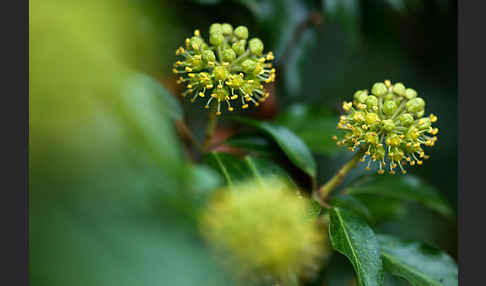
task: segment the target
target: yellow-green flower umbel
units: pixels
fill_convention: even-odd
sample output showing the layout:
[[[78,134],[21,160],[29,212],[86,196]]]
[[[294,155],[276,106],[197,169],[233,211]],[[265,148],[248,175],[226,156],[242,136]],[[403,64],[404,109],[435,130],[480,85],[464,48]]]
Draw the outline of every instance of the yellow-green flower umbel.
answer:
[[[208,97],[204,108],[209,108],[211,104],[215,104],[217,116],[221,114],[221,103],[226,104],[229,112],[235,110],[231,104],[236,99],[244,110],[249,107],[248,103],[253,103],[256,107],[268,97],[269,93],[265,91],[263,83],[273,82],[275,78],[275,71],[271,62],[274,58],[272,52],[263,53],[264,47],[263,42],[257,38],[248,39],[249,35],[247,27],[241,26],[234,29],[229,23],[220,24],[216,22],[210,26],[209,33],[209,44],[202,38],[199,30],[194,30],[194,36],[185,40],[185,47],[179,47],[175,53],[182,58],[174,64],[173,72],[179,76],[178,83],[186,86],[187,90],[182,93],[184,97],[190,95],[192,103],[199,97],[203,98]]]
[[[367,90],[359,90],[355,93],[353,102],[344,102],[342,107],[346,114],[341,116],[337,128],[345,131],[344,137],[340,140],[335,136],[338,146],[347,146],[353,153],[357,147],[364,152],[361,161],[368,159],[367,170],[369,170],[373,162],[378,162],[379,174],[384,173],[387,165],[390,173],[395,175],[395,168],[399,167],[402,173],[406,173],[404,167],[407,163],[412,166],[422,164],[422,160],[430,157],[422,150],[422,145],[433,147],[437,139],[438,128],[433,128],[431,124],[437,121],[437,117],[431,113],[428,117],[424,117],[425,109],[425,100],[420,98],[414,89],[407,88],[401,83],[392,84],[389,80],[373,84],[370,95]]]
[[[267,179],[234,186],[230,189],[223,189],[210,204],[202,216],[201,225],[202,232],[208,241],[225,259],[220,259],[227,263],[245,283],[244,285],[256,284],[264,282],[282,285],[287,285],[291,278],[308,276],[315,273],[318,268],[319,259],[324,257],[329,251],[326,247],[327,233],[323,226],[321,230],[315,218],[309,217],[310,209],[309,200],[299,195],[286,184],[274,179]]]

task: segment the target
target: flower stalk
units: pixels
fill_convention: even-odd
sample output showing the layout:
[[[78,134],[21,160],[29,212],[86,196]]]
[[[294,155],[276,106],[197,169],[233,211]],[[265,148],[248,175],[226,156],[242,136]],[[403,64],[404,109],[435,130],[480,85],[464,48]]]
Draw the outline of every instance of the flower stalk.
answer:
[[[213,105],[210,112],[209,113],[208,118],[208,122],[206,130],[205,140],[202,148],[203,148],[204,151],[208,151],[209,147],[210,149],[212,139],[214,135],[217,124],[218,118],[217,114],[216,105]]]
[[[363,149],[359,149],[352,158],[352,159],[342,166],[340,170],[325,184],[318,190],[318,196],[320,201],[324,201],[328,197],[332,190],[339,186],[346,175],[355,167],[356,167],[361,158],[365,152]]]

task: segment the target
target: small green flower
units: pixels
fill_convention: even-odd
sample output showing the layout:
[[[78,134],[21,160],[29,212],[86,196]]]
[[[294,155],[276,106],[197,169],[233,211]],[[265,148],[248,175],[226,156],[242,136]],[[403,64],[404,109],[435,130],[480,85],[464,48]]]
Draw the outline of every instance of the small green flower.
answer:
[[[193,38],[186,39],[185,47],[179,47],[175,53],[182,58],[174,64],[173,72],[179,75],[178,84],[184,84],[187,89],[183,92],[182,96],[192,95],[191,102],[195,101],[198,97],[209,97],[204,108],[209,108],[211,104],[216,104],[216,114],[221,116],[221,103],[226,103],[229,112],[234,110],[231,103],[239,98],[243,109],[249,108],[249,101],[258,107],[269,95],[262,84],[273,82],[275,78],[275,71],[271,62],[274,58],[272,52],[263,54],[264,46],[263,42],[257,38],[250,39],[247,46],[248,30],[245,26],[240,26],[235,29],[228,23],[213,23],[209,29],[209,46],[203,39],[199,30],[195,30]]]
[[[299,195],[286,184],[279,180],[267,178],[259,181],[252,181],[234,186],[230,189],[222,189],[211,202],[201,217],[200,229],[202,233],[212,247],[226,259],[220,259],[239,274],[247,286],[250,279],[255,279],[255,284],[269,277],[274,284],[285,285],[290,273],[297,276],[315,274],[320,259],[324,259],[329,252],[326,232],[321,230],[316,219],[308,216],[311,210],[310,201]]]
[[[337,128],[345,131],[344,139],[338,140],[337,136],[332,137],[337,141],[338,146],[347,146],[353,153],[356,148],[362,148],[365,152],[360,161],[365,161],[368,156],[367,171],[373,162],[379,162],[378,173],[382,174],[388,164],[390,174],[395,174],[395,168],[399,167],[404,175],[406,172],[404,167],[407,163],[412,166],[422,164],[422,159],[428,159],[421,146],[434,146],[437,139],[438,128],[433,128],[431,124],[437,122],[437,117],[432,114],[428,117],[424,117],[426,102],[420,98],[415,90],[406,87],[401,83],[392,84],[387,80],[383,82],[375,83],[371,90],[373,95],[368,95],[368,90],[360,90],[355,93],[353,102],[343,102],[343,109],[347,114],[341,116]]]

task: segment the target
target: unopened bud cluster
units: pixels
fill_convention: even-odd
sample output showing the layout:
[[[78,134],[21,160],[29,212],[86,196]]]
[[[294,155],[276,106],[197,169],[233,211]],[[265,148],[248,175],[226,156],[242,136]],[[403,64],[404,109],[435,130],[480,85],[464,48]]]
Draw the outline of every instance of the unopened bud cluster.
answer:
[[[318,263],[328,251],[325,245],[327,238],[324,231],[320,230],[316,219],[308,216],[311,207],[309,200],[296,194],[296,190],[289,189],[288,185],[278,180],[271,180],[265,179],[257,182],[250,182],[234,186],[230,189],[224,189],[220,195],[213,200],[202,216],[201,229],[208,242],[226,258],[219,260],[226,262],[247,285],[255,283],[259,285],[265,280],[270,285],[287,285],[289,275],[299,277],[313,275],[318,268]]]
[[[192,95],[191,102],[195,101],[198,97],[204,98],[209,97],[206,101],[205,108],[209,108],[211,104],[216,104],[216,114],[221,115],[221,104],[226,104],[229,112],[235,110],[231,104],[235,100],[241,101],[241,106],[244,110],[249,107],[248,102],[257,106],[268,97],[269,93],[264,90],[263,83],[273,82],[275,78],[275,70],[270,62],[274,59],[272,52],[264,54],[264,46],[262,41],[257,38],[249,39],[248,29],[242,25],[234,29],[230,24],[223,24],[215,23],[210,26],[209,33],[209,44],[202,38],[199,30],[194,30],[194,36],[185,40],[185,47],[179,47],[175,53],[182,58],[174,64],[173,72],[179,76],[178,83],[185,85],[187,89],[182,96]]]
[[[437,121],[437,117],[431,113],[429,117],[424,117],[426,103],[417,93],[414,89],[407,88],[401,83],[392,84],[387,80],[383,82],[374,83],[370,93],[366,90],[360,90],[355,93],[353,102],[344,102],[342,107],[346,114],[341,116],[337,127],[347,132],[341,140],[334,136],[338,146],[347,146],[353,153],[357,147],[364,151],[361,161],[368,159],[367,169],[369,170],[373,162],[378,162],[379,169],[378,173],[383,174],[387,166],[390,173],[395,175],[395,168],[399,167],[402,173],[406,173],[404,167],[407,163],[412,166],[423,164],[422,160],[430,157],[422,150],[422,145],[433,147],[437,139],[438,128],[433,128],[431,124]]]

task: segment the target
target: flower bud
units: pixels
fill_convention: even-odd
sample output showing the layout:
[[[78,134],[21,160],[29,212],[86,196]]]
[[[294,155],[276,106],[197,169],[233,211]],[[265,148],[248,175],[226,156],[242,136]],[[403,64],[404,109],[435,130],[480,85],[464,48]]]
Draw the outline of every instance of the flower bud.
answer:
[[[217,46],[221,45],[224,41],[224,37],[222,33],[223,32],[214,32],[210,34],[210,44],[216,46]]]
[[[365,103],[368,96],[365,91],[358,91],[354,94],[354,98],[357,102],[361,103]]]
[[[229,76],[229,72],[226,67],[222,66],[216,66],[213,71],[214,77],[216,80],[220,80],[223,81]]]
[[[209,31],[210,34],[216,33],[220,33],[222,34],[223,32],[222,25],[218,23],[215,23],[211,25]]]
[[[234,49],[227,48],[225,49],[224,49],[222,54],[223,60],[223,61],[228,62],[232,62],[236,57],[236,53],[232,50]]]
[[[256,38],[254,38],[249,41],[249,46],[250,52],[256,55],[260,55],[263,51],[264,47],[263,43],[260,39]]]
[[[374,133],[370,132],[368,133],[367,133],[365,137],[366,141],[368,144],[372,144],[375,145],[379,143],[379,139],[377,135]]]
[[[389,92],[390,93],[386,93],[384,97],[384,100],[393,100],[395,97],[393,93]]]
[[[408,113],[404,113],[399,116],[399,120],[402,126],[407,126],[411,125],[414,121],[414,119],[412,115]]]
[[[379,83],[375,83],[372,88],[372,94],[373,94],[377,96],[384,96],[388,90],[385,84],[381,82],[377,82]]]
[[[392,90],[395,94],[402,96],[405,94],[405,86],[401,83],[397,83],[393,85]]]
[[[399,146],[401,142],[401,141],[400,137],[396,134],[391,134],[391,135],[387,137],[385,143],[390,146]]]
[[[397,104],[392,100],[388,100],[387,102],[386,100],[383,106],[383,112],[387,115],[391,115],[395,112],[397,108]]]
[[[424,109],[425,105],[425,101],[421,98],[419,96],[408,101],[406,104],[407,111],[411,113],[415,113],[419,112]]]
[[[233,28],[231,24],[227,23],[223,23],[221,27],[221,28],[223,35],[227,35],[227,36],[232,34],[233,32]]]
[[[234,31],[234,35],[240,39],[246,40],[248,37],[248,29],[244,26],[238,26]]]
[[[380,120],[378,114],[374,113],[369,113],[365,115],[365,120],[367,124],[372,126],[373,125],[377,124]]]
[[[426,130],[430,128],[431,126],[431,122],[429,118],[425,117],[426,118],[420,118],[417,123],[418,128],[421,130]]]
[[[237,55],[242,55],[245,51],[246,40],[240,40],[234,43],[233,42],[232,48]]]
[[[388,132],[390,132],[394,130],[395,129],[395,125],[393,121],[394,120],[388,119],[387,120],[383,120],[383,129],[387,131]]]
[[[208,49],[206,50],[204,50],[201,55],[203,60],[207,63],[208,62],[214,62],[216,59],[214,52]]]
[[[416,97],[417,97],[417,93],[414,89],[408,88],[405,90],[404,97],[406,97],[408,99],[412,99]]]
[[[190,39],[190,47],[195,50],[199,50],[202,49],[204,42],[201,38],[195,36]]]
[[[365,102],[368,107],[371,108],[378,106],[378,100],[375,96],[371,95],[367,97]]]
[[[242,68],[245,73],[250,73],[255,69],[256,65],[256,64],[253,60],[247,59],[241,65]]]

